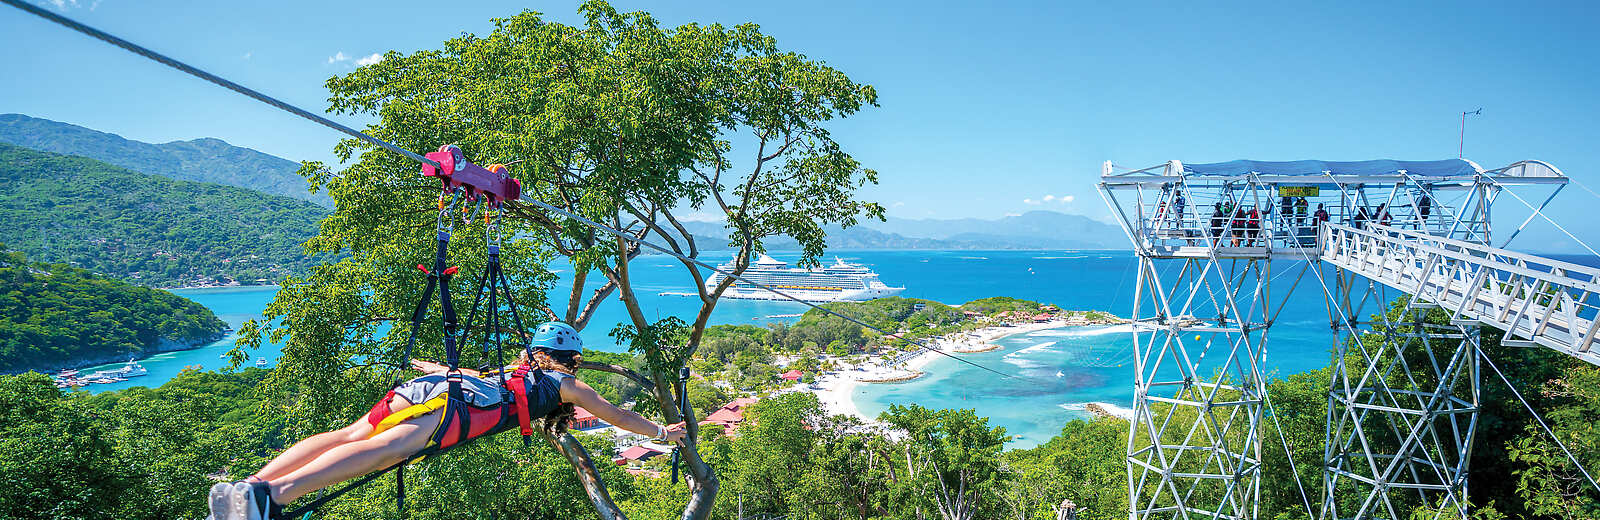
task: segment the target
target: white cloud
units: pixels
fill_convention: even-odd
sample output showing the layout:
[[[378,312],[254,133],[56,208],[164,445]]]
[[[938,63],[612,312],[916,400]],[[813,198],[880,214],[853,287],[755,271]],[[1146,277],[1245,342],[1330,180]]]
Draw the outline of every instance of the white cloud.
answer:
[[[65,11],[71,8],[75,8],[79,6],[78,0],[48,0],[50,4],[60,11]]]
[[[1051,194],[1047,194],[1038,199],[1028,198],[1023,200],[1023,203],[1030,205],[1039,205],[1053,202],[1063,204],[1069,204],[1075,200],[1075,196],[1069,195],[1063,195],[1059,196]]]
[[[357,59],[355,63],[359,66],[364,66],[378,63],[383,60],[383,56],[378,53],[373,53],[373,54]]]
[[[1022,215],[1021,213],[1007,212],[1009,213],[1004,213],[1004,215],[1002,216],[1009,217],[1018,217]]]
[[[334,55],[329,57],[327,63],[332,64],[347,61],[351,58],[347,55],[340,51]]]
[[[896,201],[890,206],[893,207],[901,207],[905,205],[906,204],[902,201]]]
[[[242,55],[242,59],[247,60],[251,59],[253,55],[253,52],[247,52]]]

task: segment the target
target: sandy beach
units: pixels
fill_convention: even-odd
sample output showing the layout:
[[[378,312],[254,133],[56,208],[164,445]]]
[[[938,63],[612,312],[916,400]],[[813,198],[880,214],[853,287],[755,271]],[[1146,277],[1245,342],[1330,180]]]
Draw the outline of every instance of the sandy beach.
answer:
[[[817,394],[823,406],[829,413],[851,415],[870,421],[874,419],[863,415],[854,402],[852,395],[858,385],[912,380],[923,375],[922,369],[940,355],[928,350],[905,353],[898,363],[885,364],[876,360],[851,365],[845,358],[833,358],[839,369],[821,374],[814,385],[806,389]],[[929,347],[950,355],[990,351],[1001,347],[993,341],[1012,335],[1083,324],[1065,319],[1057,319],[1052,321],[1011,325],[996,325],[930,339],[923,343]]]

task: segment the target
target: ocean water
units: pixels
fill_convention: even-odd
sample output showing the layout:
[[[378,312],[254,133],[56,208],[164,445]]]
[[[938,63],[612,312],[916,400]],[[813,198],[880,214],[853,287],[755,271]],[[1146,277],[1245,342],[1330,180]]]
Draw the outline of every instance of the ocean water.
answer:
[[[892,404],[917,403],[930,408],[973,408],[1017,437],[1011,446],[1030,447],[1055,435],[1066,420],[1087,416],[1083,404],[1099,401],[1129,407],[1132,399],[1132,343],[1127,327],[1079,327],[1014,335],[997,341],[1002,348],[985,353],[963,354],[961,358],[1015,376],[1010,378],[946,358],[936,358],[923,370],[930,375],[911,382],[857,385],[854,397],[862,412],[875,416]],[[1128,251],[918,251],[841,251],[829,256],[869,265],[887,284],[907,287],[903,295],[955,304],[990,296],[1008,296],[1050,302],[1072,310],[1105,310],[1124,317],[1131,313],[1137,259]],[[1276,319],[1268,340],[1265,371],[1279,376],[1327,366],[1332,339],[1324,299],[1315,279],[1307,274]],[[679,263],[667,256],[645,256],[634,261],[638,295],[645,312],[655,319],[673,314],[689,321],[697,307],[695,298],[659,294],[694,290]],[[159,385],[190,364],[214,371],[226,364],[219,356],[234,346],[232,335],[204,348],[162,354],[140,361],[152,374],[122,383],[88,386],[90,392]],[[233,327],[260,314],[276,287],[187,289],[172,291],[207,306]],[[725,300],[713,314],[713,324],[757,324],[794,319],[772,316],[804,313],[805,305],[784,302]],[[605,350],[623,350],[606,333],[626,317],[619,302],[606,301],[583,334],[586,344]],[[1274,270],[1285,277],[1274,282],[1275,294],[1287,290],[1299,268],[1281,261]],[[274,362],[281,346],[268,344],[250,354]],[[558,289],[550,295],[557,307],[566,293]],[[775,257],[792,262],[796,255],[779,252]],[[719,263],[726,258],[708,257],[708,262]]]

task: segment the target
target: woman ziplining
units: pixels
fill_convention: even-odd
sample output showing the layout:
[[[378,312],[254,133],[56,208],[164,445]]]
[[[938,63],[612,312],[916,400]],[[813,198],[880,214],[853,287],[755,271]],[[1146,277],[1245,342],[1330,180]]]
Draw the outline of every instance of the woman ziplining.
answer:
[[[444,424],[448,387],[447,365],[411,359],[412,367],[428,374],[410,380],[393,389],[362,418],[341,429],[312,435],[290,447],[245,481],[215,484],[208,495],[212,520],[257,520],[282,517],[282,506],[306,494],[404,462],[430,448],[445,449],[457,443],[459,424]],[[502,373],[516,374],[506,382],[521,388],[503,386],[475,371],[460,369],[465,394],[473,409],[468,440],[508,425],[506,415],[543,418],[545,434],[563,435],[574,416],[574,406],[582,407],[614,426],[664,442],[679,443],[684,438],[683,423],[664,426],[610,403],[574,376],[581,359],[581,342],[575,330],[561,321],[542,324],[516,365],[503,368]]]
[[[564,435],[579,406],[616,427],[666,443],[681,443],[685,436],[684,422],[666,427],[608,402],[575,375],[582,361],[582,341],[576,329],[560,320],[542,323],[528,341],[500,261],[499,220],[505,201],[519,198],[522,184],[502,165],[478,166],[465,159],[458,147],[449,144],[426,156],[440,165],[436,168],[424,168],[423,175],[438,178],[441,184],[436,225],[437,245],[432,269],[417,264],[428,280],[411,318],[411,328],[402,360],[426,375],[398,383],[361,418],[342,428],[313,435],[288,448],[253,475],[239,482],[213,484],[208,496],[211,520],[259,520],[297,517],[391,469],[397,473],[397,505],[403,510],[403,466],[475,439],[519,426],[524,437],[534,434],[533,421],[540,421],[542,432],[553,437]],[[486,265],[476,287],[464,329],[458,326],[451,281],[459,267],[447,267],[448,246],[457,220],[457,207],[462,206],[460,222],[471,223],[475,214],[482,212],[485,232]],[[438,304],[446,360],[443,364],[411,358],[423,320],[432,304]],[[460,345],[470,340],[474,331],[481,331],[482,356],[496,355],[495,369],[484,372],[460,368]],[[357,480],[294,511],[285,512],[283,507],[304,495],[353,479]],[[501,358],[508,332],[516,343],[526,341],[515,363],[507,365]],[[511,324],[502,324],[501,314],[510,314]],[[485,311],[478,323],[480,304]]]

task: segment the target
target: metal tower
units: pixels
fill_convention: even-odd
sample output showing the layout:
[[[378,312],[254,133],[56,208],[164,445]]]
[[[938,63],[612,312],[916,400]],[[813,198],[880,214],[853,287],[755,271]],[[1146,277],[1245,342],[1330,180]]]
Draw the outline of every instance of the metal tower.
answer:
[[[1565,183],[1565,177],[1547,164],[1529,160],[1488,172],[1467,160],[1427,161],[1169,163],[1120,173],[1109,161],[1103,165],[1100,191],[1132,242],[1140,265],[1134,308],[1135,414],[1127,451],[1131,518],[1256,518],[1264,412],[1271,409],[1261,368],[1270,325],[1295,288],[1312,277],[1326,295],[1335,342],[1334,383],[1329,392],[1322,518],[1397,518],[1424,504],[1465,518],[1466,473],[1478,411],[1478,316],[1440,306],[1443,298],[1422,273],[1451,269],[1461,284],[1493,284],[1493,273],[1430,257],[1429,240],[1449,240],[1453,247],[1488,244],[1491,202],[1508,185]],[[1277,284],[1288,289],[1273,295],[1273,282],[1285,273],[1295,277]],[[1424,280],[1391,281],[1399,270]],[[1293,266],[1275,275],[1273,259]],[[1388,301],[1401,294],[1401,306],[1390,310]],[[1323,261],[1336,269],[1325,274]]]
[[[1263,210],[1274,201],[1273,186],[1255,177],[1221,179],[1187,176],[1181,163],[1176,162],[1115,175],[1107,162],[1099,189],[1133,243],[1140,262],[1133,314],[1135,411],[1127,452],[1131,518],[1253,518],[1257,515],[1262,448],[1259,434],[1267,405],[1262,367],[1270,322],[1278,306],[1271,294],[1272,256],[1288,250],[1270,247],[1275,242],[1315,238],[1309,228],[1286,222],[1281,233]],[[1212,209],[1226,205],[1231,213],[1225,218],[1214,218]]]

